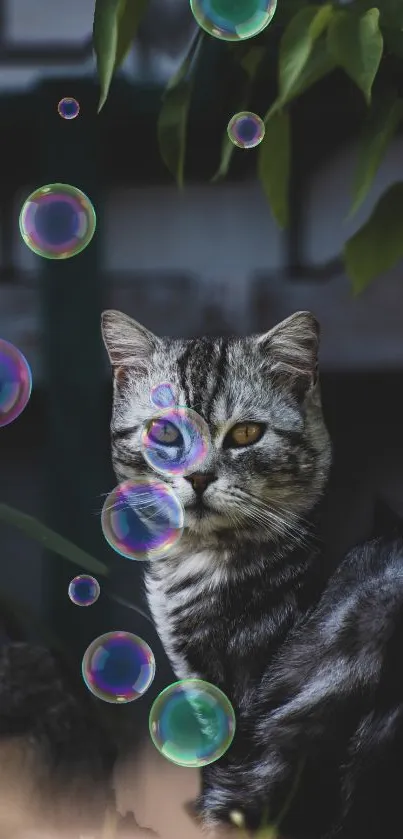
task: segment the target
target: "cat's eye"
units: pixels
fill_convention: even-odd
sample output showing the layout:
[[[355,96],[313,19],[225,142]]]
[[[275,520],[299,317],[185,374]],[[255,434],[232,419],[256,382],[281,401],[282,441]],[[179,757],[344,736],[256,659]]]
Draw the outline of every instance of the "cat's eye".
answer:
[[[242,447],[251,445],[261,439],[265,429],[265,425],[260,423],[250,422],[243,422],[235,425],[227,434],[224,443],[225,447]]]
[[[149,440],[165,445],[176,445],[181,442],[182,436],[173,423],[163,419],[155,419],[149,423],[147,431]]]

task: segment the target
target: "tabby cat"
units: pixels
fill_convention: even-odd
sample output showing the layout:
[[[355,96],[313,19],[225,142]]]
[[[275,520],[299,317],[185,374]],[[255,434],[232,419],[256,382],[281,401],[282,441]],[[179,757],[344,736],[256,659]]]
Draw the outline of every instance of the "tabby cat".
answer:
[[[155,624],[177,677],[201,676],[221,688],[231,700],[237,716],[237,734],[226,756],[204,770],[203,788],[196,808],[206,825],[240,820],[253,830],[266,818],[279,824],[287,836],[313,839],[329,835],[377,837],[382,832],[397,838],[398,780],[403,768],[403,683],[398,659],[403,611],[403,543],[376,539],[348,554],[330,578],[320,534],[321,509],[331,467],[331,446],[322,413],[317,371],[320,328],[311,313],[299,312],[265,334],[246,338],[176,340],[159,338],[123,314],[109,310],[103,314],[102,332],[113,370],[112,458],[117,481],[153,475],[141,453],[140,430],[152,414],[149,391],[161,382],[171,382],[179,404],[194,409],[208,423],[212,444],[208,457],[198,471],[185,477],[167,477],[185,508],[185,531],[179,543],[163,560],[151,562],[146,572],[146,592]]]

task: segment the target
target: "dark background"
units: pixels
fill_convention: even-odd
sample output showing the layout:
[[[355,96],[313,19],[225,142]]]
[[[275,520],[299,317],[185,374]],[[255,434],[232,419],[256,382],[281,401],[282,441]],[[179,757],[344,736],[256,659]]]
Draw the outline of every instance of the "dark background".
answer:
[[[335,497],[327,533],[336,553],[369,531],[374,496],[385,496],[403,510],[402,378],[403,356],[402,324],[403,292],[399,268],[382,277],[360,299],[353,299],[338,256],[343,241],[368,213],[377,195],[398,174],[400,137],[393,146],[368,202],[354,223],[343,223],[357,129],[364,110],[359,96],[340,73],[319,85],[293,108],[294,153],[291,228],[281,235],[275,228],[255,177],[256,155],[252,152],[237,153],[227,183],[213,187],[208,182],[218,163],[223,129],[236,107],[237,80],[222,44],[210,41],[203,55],[190,119],[187,188],[181,196],[161,163],[156,140],[156,119],[166,78],[178,63],[191,33],[192,21],[186,3],[153,4],[135,49],[113,87],[102,115],[96,116],[98,91],[89,42],[92,2],[77,4],[77,15],[83,18],[82,36],[67,40],[62,13],[58,38],[46,34],[50,6],[38,2],[35,15],[43,15],[41,37],[31,40],[28,1],[18,0],[11,15],[6,3],[0,4],[0,112],[2,116],[0,138],[0,335],[20,347],[32,365],[34,380],[32,399],[20,419],[0,431],[0,501],[35,516],[109,565],[112,571],[97,603],[89,609],[78,609],[67,599],[68,582],[80,570],[49,553],[8,525],[0,522],[1,594],[14,596],[47,624],[71,651],[78,665],[85,648],[96,635],[114,628],[139,632],[157,653],[158,675],[147,697],[124,711],[142,728],[149,702],[172,677],[153,628],[144,618],[110,600],[107,591],[142,605],[141,566],[116,556],[102,538],[99,516],[104,495],[115,486],[109,460],[108,427],[111,399],[109,376],[99,330],[100,312],[108,306],[121,308],[154,331],[167,335],[265,331],[298,308],[311,308],[323,325],[322,384],[325,415],[333,438],[336,458]],[[19,237],[17,219],[21,203],[33,188],[56,180],[83,188],[93,201],[98,217],[97,233],[88,249],[75,258],[60,263],[31,256]],[[250,105],[258,112],[265,111],[274,92],[274,66],[268,58],[268,79]],[[67,123],[57,115],[57,102],[65,95],[74,95],[82,105],[79,118]],[[11,17],[22,36],[8,34]],[[273,27],[273,45],[281,32]]]

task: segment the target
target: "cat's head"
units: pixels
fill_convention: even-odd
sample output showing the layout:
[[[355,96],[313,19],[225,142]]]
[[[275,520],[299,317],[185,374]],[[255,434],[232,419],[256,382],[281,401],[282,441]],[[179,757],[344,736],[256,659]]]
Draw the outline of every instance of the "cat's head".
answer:
[[[119,483],[130,478],[156,475],[143,458],[140,441],[143,424],[159,413],[151,405],[150,392],[158,383],[169,382],[172,386],[179,406],[195,410],[208,425],[212,444],[207,461],[197,469],[198,475],[163,477],[172,486],[185,508],[185,528],[188,535],[195,535],[200,542],[229,538],[263,541],[292,539],[297,533],[300,520],[310,512],[324,489],[331,460],[329,437],[323,420],[317,376],[319,329],[315,318],[308,312],[298,312],[265,334],[243,338],[203,338],[191,340],[177,340],[158,337],[121,312],[105,311],[102,317],[102,333],[112,366],[114,390],[111,430],[113,467]]]

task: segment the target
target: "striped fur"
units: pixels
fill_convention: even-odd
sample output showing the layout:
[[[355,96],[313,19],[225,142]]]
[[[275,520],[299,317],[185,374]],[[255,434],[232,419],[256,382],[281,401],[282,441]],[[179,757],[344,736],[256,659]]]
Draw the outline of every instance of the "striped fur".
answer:
[[[403,640],[403,542],[378,538],[350,552],[329,581],[323,578],[324,554],[318,538],[318,523],[330,465],[330,445],[322,415],[317,377],[318,327],[312,315],[299,312],[265,335],[241,339],[205,339],[178,341],[157,338],[121,313],[108,312],[103,315],[103,334],[114,372],[114,403],[111,429],[113,463],[118,480],[151,475],[138,447],[141,424],[151,417],[150,388],[165,380],[173,383],[179,404],[195,409],[209,425],[213,446],[204,468],[217,478],[205,492],[207,509],[202,517],[193,512],[194,490],[184,478],[169,479],[185,508],[185,532],[177,547],[163,560],[151,563],[145,576],[148,600],[162,642],[178,677],[201,676],[222,688],[232,701],[238,718],[234,744],[223,758],[205,769],[198,810],[207,826],[242,820],[252,830],[259,826],[264,813],[278,819],[298,773],[302,772],[297,791],[281,826],[291,839],[377,839],[381,834],[396,839],[401,835],[399,784],[403,769],[403,685],[401,659]],[[264,424],[264,432],[254,445],[236,449],[225,445],[232,425],[248,420]]]
[[[103,334],[114,372],[114,402],[111,428],[113,465],[119,481],[152,473],[142,457],[138,442],[142,423],[151,417],[150,389],[164,380],[172,383],[179,404],[194,409],[208,423],[213,447],[203,468],[217,476],[203,496],[208,507],[202,518],[191,507],[196,497],[190,483],[182,477],[167,478],[185,507],[185,532],[177,547],[163,560],[151,563],[146,574],[147,597],[156,626],[177,677],[200,675],[223,688],[237,707],[245,703],[250,683],[263,675],[268,659],[309,599],[307,592],[316,583],[314,518],[330,465],[330,444],[322,415],[316,373],[319,326],[309,313],[298,313],[265,335],[243,339],[201,339],[180,341],[157,338],[121,313],[106,312],[103,317]],[[247,420],[265,424],[264,434],[254,445],[229,449],[225,444],[229,430],[236,424]]]
[[[377,839],[382,836],[395,839],[401,836],[401,810],[400,787],[403,768],[403,680],[401,664],[403,645],[403,538],[377,538],[351,551],[330,580],[317,607],[302,625],[291,631],[274,664],[269,668],[254,694],[254,706],[250,705],[242,719],[243,731],[249,745],[246,762],[242,741],[222,760],[209,768],[200,805],[210,825],[225,822],[234,810],[241,810],[249,827],[257,828],[267,807],[274,822],[282,811],[300,767],[302,771],[295,798],[281,823],[282,831],[288,837],[328,837]]]

